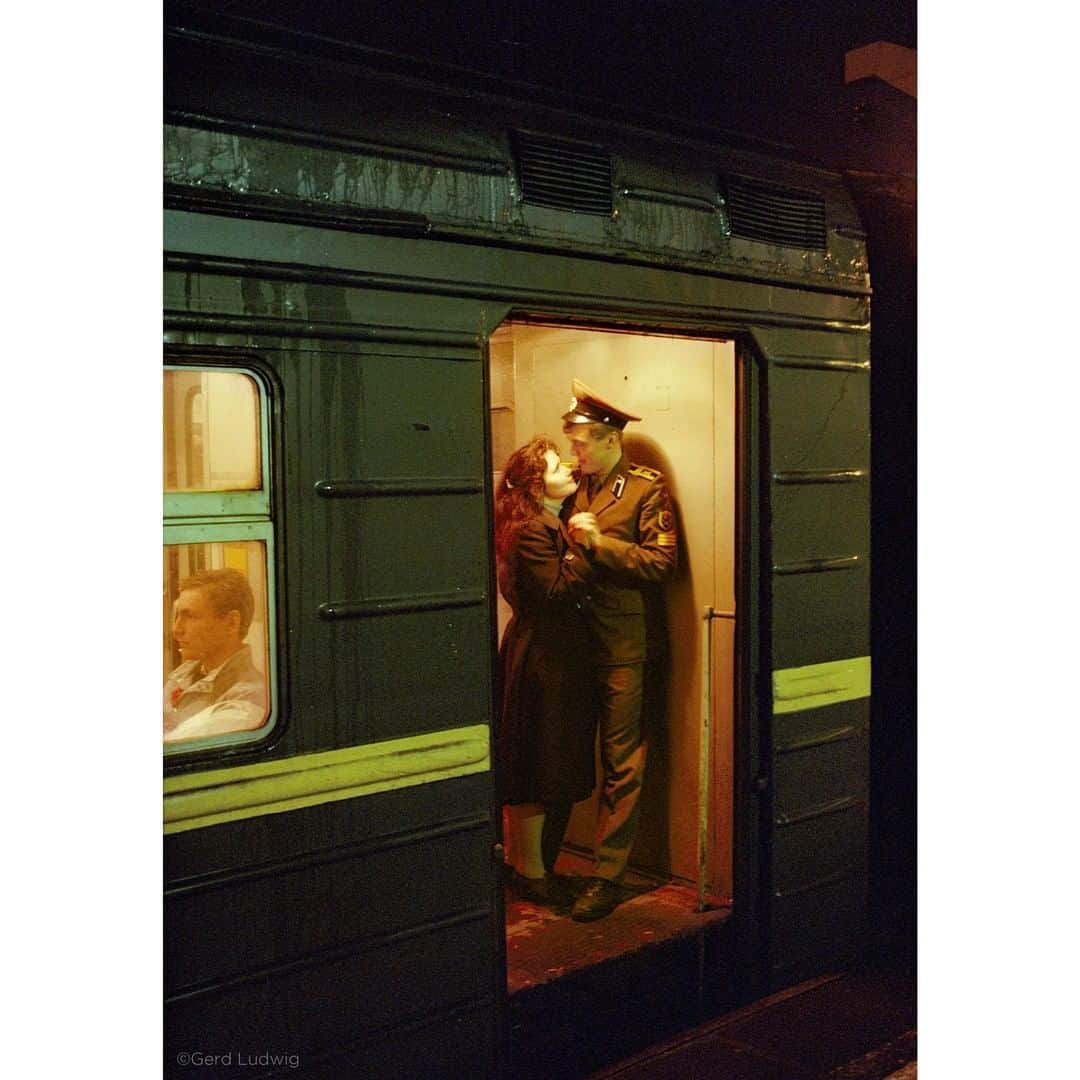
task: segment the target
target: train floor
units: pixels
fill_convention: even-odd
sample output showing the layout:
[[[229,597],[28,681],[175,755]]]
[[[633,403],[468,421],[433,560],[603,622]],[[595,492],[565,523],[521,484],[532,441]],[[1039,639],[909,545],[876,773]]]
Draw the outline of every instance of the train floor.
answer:
[[[573,921],[569,914],[523,901],[506,891],[507,1011],[505,1021],[506,1080],[575,1080],[638,1051],[650,1041],[666,1038],[717,1012],[714,1002],[706,1000],[704,972],[720,972],[725,966],[724,931],[731,911],[721,906],[697,912],[697,890],[687,884],[654,880],[629,872],[622,883],[627,898],[606,917],[586,924]],[[585,885],[590,866],[564,850],[557,869],[577,891]]]
[[[698,912],[697,888],[674,882],[661,882],[629,871],[621,885],[627,898],[608,917],[588,923],[573,922],[568,913],[524,901],[506,892],[507,992],[512,994],[555,980],[571,973],[674,938],[687,936],[728,919],[729,909],[706,902],[706,911]],[[564,852],[557,868],[577,893],[584,885],[588,870],[586,862]]]

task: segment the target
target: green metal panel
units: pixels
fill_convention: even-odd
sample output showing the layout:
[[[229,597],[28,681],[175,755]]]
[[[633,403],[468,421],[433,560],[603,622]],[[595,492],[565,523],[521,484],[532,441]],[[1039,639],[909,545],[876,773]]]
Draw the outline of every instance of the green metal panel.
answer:
[[[167,837],[165,853],[165,1075],[176,1078],[221,1073],[192,1060],[192,1053],[234,1055],[229,1071],[239,1067],[238,1056],[280,1051],[300,1058],[291,1068],[305,1076],[334,1054],[350,1053],[363,1075],[379,1075],[384,1053],[396,1058],[413,1031],[426,1046],[430,1034],[452,1037],[458,1014],[467,1013],[471,1055],[483,1070],[462,1075],[488,1075],[495,1044],[492,1020],[497,992],[496,914],[490,873],[494,826],[487,809],[486,776],[476,775],[199,829]],[[435,872],[440,888],[416,886]],[[443,1076],[441,1057],[427,1074]],[[267,1075],[251,1063],[250,1075]]]
[[[305,722],[295,738],[306,749],[345,745],[487,721],[490,706],[489,637],[483,455],[483,370],[475,344],[467,360],[459,350],[420,349],[412,354],[334,349],[302,352],[285,373],[285,393],[291,397],[299,424],[287,433],[298,463],[288,482],[294,525],[287,554],[289,579],[299,587],[292,618],[297,655],[297,707]],[[456,494],[432,494],[424,482],[447,485],[464,481],[471,490]],[[416,322],[421,324],[422,308],[417,301]]]
[[[351,421],[356,426],[359,445],[357,465],[370,475],[394,477],[432,477],[481,479],[484,467],[483,424],[484,406],[480,365],[449,362],[444,355],[413,355],[365,356],[361,380],[351,379],[349,392],[360,399],[328,402],[331,417],[340,415],[343,428]]]
[[[772,588],[773,640],[773,672],[831,660],[867,656],[870,650],[868,576],[867,570],[857,565],[851,569],[832,571],[810,571],[794,574],[774,575]]]
[[[332,759],[390,739],[407,746],[425,732],[489,729],[491,686],[484,369],[481,360],[482,305],[471,299],[391,293],[392,304],[378,305],[368,293],[300,278],[282,283],[247,262],[224,273],[170,273],[166,285],[166,343],[185,359],[205,353],[266,371],[271,393],[274,504],[280,621],[282,713],[273,745],[226,763],[273,769],[327,754]],[[359,783],[345,769],[326,791],[308,791],[307,776],[293,775],[270,792],[305,788],[294,805],[262,802],[256,816],[230,812],[167,838],[167,1040],[177,1054],[191,1045],[237,1052],[256,1045],[294,1047],[308,1064],[342,1049],[371,1064],[413,1024],[445,1032],[461,1009],[470,1014],[470,1049],[487,1072],[493,1053],[501,943],[493,866],[492,779],[482,734],[481,773],[442,780],[437,768],[399,792]],[[179,783],[225,761],[192,755],[193,761],[167,765]],[[444,867],[438,891],[421,884],[432,867]],[[206,218],[194,233],[210,241],[220,222]],[[173,1053],[166,1074],[184,1075]],[[386,971],[403,980],[387,992]],[[237,1042],[237,1016],[249,1018]]]
[[[342,289],[341,299],[352,312],[351,288],[382,290],[433,298],[453,296],[476,301],[475,318],[458,329],[480,330],[479,312],[495,305],[514,305],[530,311],[565,311],[623,320],[631,313],[673,325],[682,323],[715,329],[722,322],[735,331],[754,325],[816,325],[833,328],[807,337],[827,342],[848,337],[842,330],[866,326],[869,299],[858,292],[815,290],[730,276],[723,277],[592,259],[588,260],[561,253],[531,252],[417,237],[405,243],[393,236],[355,233],[323,227],[298,228],[281,223],[232,218],[215,219],[211,230],[205,216],[172,209],[165,214],[167,268],[178,272],[190,267],[214,274],[233,264],[239,270],[263,263],[263,297],[277,289],[287,299],[291,318],[302,319],[300,282],[313,278]],[[438,324],[421,305],[406,326],[430,327]]]
[[[772,494],[772,551],[774,564],[783,567],[806,559],[855,554],[864,556],[869,550],[868,471],[861,478],[841,483],[806,483],[774,486]]]
[[[870,461],[868,339],[865,333],[844,335],[778,330],[761,332],[757,338],[767,359],[771,606],[770,656],[774,689],[766,817],[769,849],[769,966],[776,986],[856,956],[865,913],[869,772],[869,668],[870,640],[869,553]],[[792,687],[822,691],[800,697]]]
[[[446,346],[385,347],[372,342],[352,349],[318,341],[319,324],[308,324],[309,337],[293,346],[269,335],[264,339],[187,331],[179,337],[197,353],[201,342],[259,360],[277,371],[282,400],[276,403],[282,434],[277,520],[288,525],[288,543],[283,546],[289,696],[283,734],[273,754],[305,753],[488,721],[490,681],[484,445],[483,371],[477,340],[454,327],[432,327],[428,336],[448,340]],[[478,324],[480,315],[472,304],[460,320]]]
[[[312,634],[323,661],[315,676],[320,682],[322,713],[336,740],[369,741],[415,732],[444,730],[455,726],[488,722],[491,678],[487,660],[489,627],[485,608],[423,612],[343,621]]]
[[[343,559],[326,560],[326,588],[330,599],[372,599],[430,595],[458,592],[481,594],[485,584],[485,509],[476,494],[432,495],[405,495],[326,500],[325,523],[327,550],[345,554]]]

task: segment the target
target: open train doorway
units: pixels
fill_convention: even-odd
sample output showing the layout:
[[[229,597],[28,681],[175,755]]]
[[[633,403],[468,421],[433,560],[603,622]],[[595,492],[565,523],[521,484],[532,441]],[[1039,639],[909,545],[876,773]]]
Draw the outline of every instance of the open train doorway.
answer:
[[[661,691],[646,709],[644,729],[648,750],[637,833],[623,885],[626,898],[607,918],[585,923],[573,921],[565,908],[526,902],[507,892],[507,984],[511,994],[616,955],[700,928],[706,920],[722,920],[731,909],[733,890],[733,731],[736,553],[736,355],[733,341],[509,320],[489,338],[493,490],[505,482],[504,467],[511,453],[537,435],[549,436],[567,461],[574,459],[560,419],[568,409],[575,377],[620,409],[642,418],[623,431],[623,448],[630,463],[663,473],[672,500],[678,541],[678,568],[671,579],[653,591],[650,614],[650,662],[659,670]],[[555,870],[575,889],[590,876],[600,783],[591,797],[574,805]],[[512,612],[501,595],[498,602],[500,643]]]

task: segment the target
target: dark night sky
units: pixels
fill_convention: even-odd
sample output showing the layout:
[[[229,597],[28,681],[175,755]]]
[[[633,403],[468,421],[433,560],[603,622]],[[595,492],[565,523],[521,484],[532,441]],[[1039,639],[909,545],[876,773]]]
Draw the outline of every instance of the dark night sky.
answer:
[[[431,1],[322,0],[304,7],[288,0],[213,0],[212,9],[286,24],[322,35],[568,92],[639,110],[672,115],[698,124],[758,132],[781,139],[841,105],[844,51],[879,40],[915,47],[915,0],[485,0]]]

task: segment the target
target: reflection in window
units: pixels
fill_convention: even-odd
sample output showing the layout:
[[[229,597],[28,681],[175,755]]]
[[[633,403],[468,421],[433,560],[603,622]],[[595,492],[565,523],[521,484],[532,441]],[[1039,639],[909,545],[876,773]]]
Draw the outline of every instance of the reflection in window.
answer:
[[[165,545],[163,739],[168,743],[260,728],[269,717],[268,666],[268,594],[265,544],[239,541]]]
[[[259,391],[254,378],[241,372],[188,369],[171,369],[165,371],[163,411],[164,445],[164,488],[166,492],[203,491],[242,491],[258,489],[262,485],[259,419]]]

